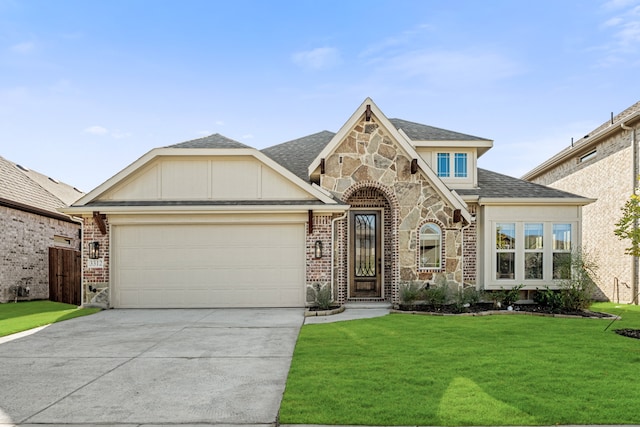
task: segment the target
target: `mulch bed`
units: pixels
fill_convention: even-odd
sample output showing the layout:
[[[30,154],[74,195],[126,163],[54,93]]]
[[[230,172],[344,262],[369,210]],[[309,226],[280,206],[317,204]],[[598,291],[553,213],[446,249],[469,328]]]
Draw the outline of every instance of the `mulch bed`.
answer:
[[[640,329],[618,329],[614,330],[614,332],[620,335],[632,338],[639,339],[640,339]]]
[[[516,312],[529,313],[537,313],[553,315],[562,315],[595,318],[609,318],[616,317],[606,313],[594,312],[586,310],[569,312],[570,311],[550,310],[549,308],[534,304],[514,304],[511,310],[501,307],[502,308],[495,307],[493,303],[479,303],[464,307],[460,307],[454,304],[448,305],[435,306],[427,304],[401,304],[396,308],[400,311],[427,312],[441,314],[455,314],[474,313],[511,311]]]

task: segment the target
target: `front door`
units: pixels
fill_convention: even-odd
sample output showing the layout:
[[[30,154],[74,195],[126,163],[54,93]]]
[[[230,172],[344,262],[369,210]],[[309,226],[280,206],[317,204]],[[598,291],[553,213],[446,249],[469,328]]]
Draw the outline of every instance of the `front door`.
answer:
[[[380,211],[351,211],[351,263],[350,298],[378,298],[382,296],[381,292],[382,256],[381,250]]]

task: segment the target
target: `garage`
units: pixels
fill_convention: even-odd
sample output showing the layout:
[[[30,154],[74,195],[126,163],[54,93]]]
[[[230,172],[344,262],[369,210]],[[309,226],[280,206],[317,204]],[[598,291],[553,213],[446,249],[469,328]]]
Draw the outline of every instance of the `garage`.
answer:
[[[148,224],[114,225],[112,229],[112,271],[113,285],[112,306],[119,308],[254,307],[304,307],[305,271],[305,226],[299,223],[290,224],[271,223],[267,224]]]

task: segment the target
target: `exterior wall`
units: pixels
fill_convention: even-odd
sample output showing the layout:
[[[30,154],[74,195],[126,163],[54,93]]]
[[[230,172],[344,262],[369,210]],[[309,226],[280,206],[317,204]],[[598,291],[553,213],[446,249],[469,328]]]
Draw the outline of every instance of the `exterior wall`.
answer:
[[[385,220],[384,227],[384,299],[393,302],[398,302],[398,286],[400,281],[427,280],[443,280],[452,285],[463,284],[462,247],[462,223],[453,223],[453,208],[447,205],[430,181],[421,171],[411,175],[411,159],[373,117],[370,122],[361,121],[347,135],[334,151],[325,160],[325,172],[321,177],[321,186],[332,192],[340,199],[356,207],[382,208]],[[436,222],[442,226],[443,257],[442,268],[436,270],[418,271],[418,233],[420,225],[429,221]],[[339,242],[340,262],[342,270],[346,271],[348,266],[347,220],[342,222],[341,238]],[[340,275],[339,293],[340,299],[346,299],[348,291],[348,273]]]
[[[104,220],[107,224],[107,234],[103,235],[92,216],[84,216],[84,226],[82,250],[83,285],[83,304],[92,303],[101,304],[108,307],[109,299],[109,290],[110,278],[109,274],[110,262],[110,227],[108,223],[108,219]],[[99,257],[96,261],[89,258],[89,249],[90,243],[96,241],[99,243]]]
[[[78,249],[80,244],[79,236],[80,224],[67,222],[2,206],[0,206],[0,228],[2,235],[0,242],[0,294],[0,302],[12,301],[16,297],[12,289],[16,285],[28,286],[30,290],[28,297],[20,298],[32,300],[49,298],[49,261],[48,248],[56,246]],[[70,243],[56,241],[55,236],[61,236]]]
[[[478,234],[479,232],[477,224],[477,205],[473,204],[468,206],[468,210],[472,215],[476,215],[476,220],[463,229],[463,279],[465,284],[476,284],[478,276]]]
[[[331,271],[333,251],[332,226],[332,215],[313,215],[313,222],[312,233],[309,233],[309,223],[306,224],[306,271],[307,303],[313,302],[314,296],[312,287],[315,285],[325,286],[331,283],[332,275]],[[315,258],[315,242],[319,240],[322,244],[322,258]],[[335,290],[332,290],[335,299],[337,300]]]
[[[483,260],[483,289],[496,290],[522,285],[524,290],[530,290],[541,289],[547,286],[553,288],[558,284],[553,281],[552,258],[552,230],[553,224],[571,224],[572,228],[571,239],[571,247],[576,248],[581,246],[580,211],[580,206],[559,206],[555,205],[543,206],[533,206],[525,205],[519,206],[498,205],[484,206],[481,224],[484,239],[482,246],[484,255]],[[525,223],[542,223],[545,231],[543,238],[543,267],[543,279],[524,279],[524,255],[525,251],[522,225]],[[515,277],[498,279],[496,275],[496,223],[516,223],[515,268]]]
[[[598,273],[599,298],[623,302],[633,301],[632,288],[632,280],[633,258],[624,253],[627,243],[618,239],[613,233],[614,225],[620,218],[620,210],[633,191],[634,170],[631,143],[631,131],[620,131],[597,145],[597,155],[591,160],[580,163],[578,154],[532,181],[598,200],[582,209],[583,249],[593,256],[599,268]]]

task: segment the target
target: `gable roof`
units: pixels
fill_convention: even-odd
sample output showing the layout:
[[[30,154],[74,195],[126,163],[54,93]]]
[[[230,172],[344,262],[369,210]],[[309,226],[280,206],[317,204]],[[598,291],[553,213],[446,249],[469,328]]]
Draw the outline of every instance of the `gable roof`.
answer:
[[[476,198],[490,201],[491,199],[536,200],[544,199],[550,202],[586,204],[591,203],[593,200],[567,192],[498,173],[484,169],[478,167],[478,188],[470,189],[459,189],[455,191],[465,199]]]
[[[411,158],[415,159],[419,167],[442,196],[450,205],[456,209],[460,209],[463,217],[469,222],[471,219],[471,215],[468,211],[465,204],[456,193],[452,192],[427,164],[419,154],[404,133],[399,131],[389,120],[376,105],[371,98],[366,98],[341,128],[318,154],[309,165],[308,170],[309,175],[320,166],[321,159],[330,155],[365,114],[365,108],[370,109],[371,114],[376,117],[380,125],[386,129],[404,152]]]
[[[239,148],[251,148],[251,147],[217,133],[205,137],[187,141],[165,147],[168,148],[211,148],[216,149]]]
[[[395,118],[392,118],[388,120],[398,129],[402,129],[409,138],[414,141],[468,141],[472,140],[483,141],[489,141],[486,139],[448,130],[409,121]]]
[[[45,213],[56,218],[61,216],[57,209],[68,205],[83,195],[81,191],[67,184],[57,181],[37,172],[16,164],[0,156],[0,197],[4,205],[23,210],[30,208],[45,212],[33,212],[37,213]],[[63,219],[69,219],[65,215]]]
[[[297,176],[306,181],[309,181],[308,167],[318,155],[322,151],[335,135],[335,133],[326,130],[320,132],[263,149],[262,152],[267,156],[289,170]]]

